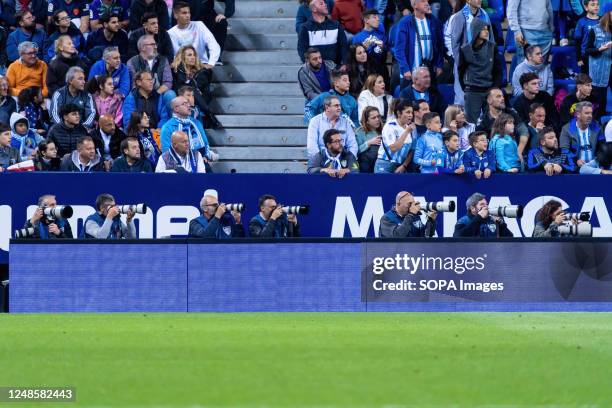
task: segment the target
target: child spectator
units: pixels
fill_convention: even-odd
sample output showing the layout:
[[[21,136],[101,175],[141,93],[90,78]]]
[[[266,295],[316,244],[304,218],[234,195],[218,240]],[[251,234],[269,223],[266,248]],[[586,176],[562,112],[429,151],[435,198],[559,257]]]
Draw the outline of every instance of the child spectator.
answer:
[[[122,106],[123,108],[124,95],[116,90],[114,85],[112,76],[106,75],[102,75],[91,78],[87,86],[88,92],[92,94],[98,116],[108,115],[114,118],[115,123],[121,128],[123,117]]]
[[[363,14],[364,25],[363,30],[353,36],[352,40],[352,44],[355,45],[359,44],[365,47],[369,59],[375,62],[379,73],[383,74],[387,73],[385,80],[388,80],[388,72],[385,65],[386,61],[385,60],[387,48],[386,41],[387,43],[384,27],[380,23],[380,17],[376,9],[368,9]]]
[[[576,56],[577,64],[581,69],[583,73],[588,73],[588,59],[582,53],[582,45],[583,41],[591,27],[598,24],[599,20],[599,0],[584,0],[583,2],[586,12],[586,14],[578,20],[573,35],[576,46]]]
[[[463,158],[464,152],[458,147],[460,146],[458,133],[452,130],[449,130],[443,133],[443,140],[445,148],[444,155],[443,166],[438,168],[439,173],[454,174],[463,174],[465,171],[465,166],[463,163]]]
[[[4,123],[0,122],[0,173],[6,170],[6,168],[10,166],[19,162],[20,158],[18,149],[11,146],[11,131],[8,125]]]
[[[60,164],[61,160],[57,156],[57,148],[53,141],[44,140],[39,143],[36,156],[34,160],[35,170],[38,171],[60,171]]]
[[[40,87],[30,87],[20,91],[18,98],[18,107],[17,111],[24,115],[29,122],[31,128],[35,130],[39,134],[44,135],[48,129],[48,125],[50,121],[49,113],[46,107]]]
[[[489,178],[494,171],[496,166],[494,153],[488,149],[488,142],[487,133],[483,131],[477,131],[469,135],[470,145],[473,147],[464,153],[463,160],[466,173],[473,173],[478,180],[482,178],[486,179]]]
[[[475,124],[467,122],[464,110],[461,105],[450,105],[446,110],[444,114],[444,127],[442,131],[452,130],[458,134],[459,142],[459,149],[463,152],[470,148],[469,137],[470,134],[475,131]]]
[[[423,121],[428,130],[416,141],[414,157],[414,161],[416,165],[420,166],[420,173],[438,173],[438,167],[443,166],[444,152],[444,145],[441,132],[441,123],[439,114],[435,112],[428,112],[423,117]]]
[[[38,145],[43,139],[43,138],[30,128],[29,122],[27,118],[19,113],[16,112],[11,115],[10,122],[12,132],[11,135],[11,145],[19,151],[20,161],[23,161],[33,159]]]
[[[493,136],[488,149],[494,152],[498,170],[503,172],[512,173],[520,172],[521,164],[518,153],[518,146],[514,138],[514,120],[512,116],[507,114],[501,114],[494,122],[491,134]]]

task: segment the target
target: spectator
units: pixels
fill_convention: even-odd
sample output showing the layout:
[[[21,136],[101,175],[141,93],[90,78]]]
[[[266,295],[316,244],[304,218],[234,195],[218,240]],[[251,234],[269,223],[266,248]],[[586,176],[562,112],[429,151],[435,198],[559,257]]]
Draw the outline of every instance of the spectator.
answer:
[[[298,71],[298,82],[307,101],[310,101],[320,94],[331,89],[331,80],[330,75],[335,65],[332,61],[323,61],[320,51],[316,48],[310,48],[306,49],[305,58],[306,61]]]
[[[612,142],[600,142],[595,159],[592,160],[584,164],[580,169],[580,174],[601,174],[608,175],[612,174]]]
[[[425,67],[421,66],[414,69],[411,75],[412,81],[412,85],[404,88],[400,93],[400,98],[401,98],[411,103],[418,100],[423,100],[427,102],[431,110],[436,113],[443,114],[446,108],[442,95],[438,91],[437,87],[432,85],[431,76],[429,70]]]
[[[599,0],[583,0],[582,2],[585,8],[586,12],[578,21],[574,30],[573,36],[575,43],[577,64],[581,69],[582,73],[589,73],[588,64],[588,58],[582,54],[582,44],[587,35],[588,31],[599,22]]]
[[[20,161],[26,161],[34,158],[38,144],[44,139],[40,135],[30,128],[30,124],[27,118],[21,114],[16,112],[11,115],[10,124],[12,132],[11,135],[11,145],[17,149],[18,149],[20,157]]]
[[[339,23],[328,18],[329,11],[325,0],[310,0],[309,7],[312,14],[310,18],[302,25],[298,34],[298,44],[297,49],[299,57],[304,61],[304,56],[307,49],[313,47],[319,49],[324,61],[332,61],[337,65],[345,65],[349,62],[347,53],[348,45],[346,35]]]
[[[429,104],[424,100],[417,100],[412,103],[412,105],[414,116],[414,120],[416,131],[413,142],[416,144],[416,142],[427,130],[423,120],[424,115],[430,112]]]
[[[365,9],[361,0],[335,0],[332,12],[332,19],[340,23],[343,29],[351,35],[357,34],[363,27],[362,14]]]
[[[521,172],[521,160],[519,159],[517,142],[514,139],[514,120],[512,116],[507,114],[501,114],[495,121],[491,133],[492,139],[489,148],[495,155],[495,161],[497,165],[497,169],[502,172],[513,173]]]
[[[141,158],[141,152],[138,139],[132,137],[128,137],[121,142],[121,150],[123,154],[113,162],[110,172],[136,173],[151,173],[153,170],[150,161],[145,158]]]
[[[374,74],[370,74],[366,80],[362,91],[359,95],[358,102],[358,114],[360,118],[363,112],[366,107],[371,106],[378,108],[378,111],[382,113],[382,123],[386,122],[392,97],[385,93],[385,83],[382,75]]]
[[[477,123],[476,130],[479,131],[483,131],[487,134],[489,134],[495,120],[500,114],[505,113],[512,115],[515,125],[515,132],[519,137],[528,136],[528,131],[527,127],[515,110],[505,105],[504,95],[500,88],[491,88],[487,95],[487,106],[481,115]]]
[[[607,105],[607,94],[612,78],[612,3],[608,3],[603,8],[602,16],[598,24],[593,26],[588,32],[582,46],[584,55],[588,57],[589,75],[593,81],[593,95],[600,104],[602,110],[606,109]]]
[[[399,63],[401,76],[403,77],[402,88],[408,85],[414,69],[424,65],[428,67],[432,78],[439,76],[442,72],[444,48],[441,24],[433,15],[428,14],[430,7],[427,0],[411,0],[414,14],[409,14],[401,19],[397,30],[394,54]]]
[[[198,150],[194,150],[190,148],[189,136],[184,131],[174,131],[171,136],[171,146],[163,153],[158,161],[155,171],[156,173],[165,172],[188,173],[205,173],[206,170],[202,156]]]
[[[380,73],[385,79],[386,83],[389,79],[388,71],[386,66],[387,44],[387,39],[384,30],[384,26],[381,27],[380,17],[376,9],[368,9],[363,14],[363,19],[364,25],[363,30],[352,37],[352,45],[361,45],[365,48],[368,55],[368,60],[373,62],[376,66],[376,72]]]
[[[528,122],[530,106],[534,103],[539,103],[544,106],[547,114],[546,117],[546,125],[557,129],[559,125],[559,121],[558,112],[554,104],[552,96],[546,92],[540,90],[540,80],[537,74],[530,72],[522,75],[519,81],[523,92],[517,96],[513,104],[513,108],[516,110],[523,122]]]
[[[549,176],[565,173],[573,173],[577,170],[574,161],[574,155],[566,149],[559,149],[556,135],[552,127],[546,127],[538,132],[539,143],[539,147],[530,150],[528,156],[528,169],[532,172],[544,172]]]
[[[126,133],[128,137],[136,138],[139,142],[141,150],[141,157],[148,159],[151,163],[152,166],[156,166],[159,158],[161,155],[161,151],[157,141],[155,139],[150,127],[150,121],[146,112],[132,112]]]
[[[332,88],[330,91],[321,93],[311,101],[306,104],[305,111],[305,123],[307,123],[316,115],[322,112],[324,108],[324,100],[329,96],[336,96],[340,101],[342,108],[342,112],[349,117],[353,125],[358,124],[358,107],[357,102],[354,97],[349,94],[350,83],[348,74],[340,70],[336,70],[331,74],[332,84]]]
[[[311,119],[308,124],[307,141],[307,151],[309,158],[318,153],[325,145],[323,142],[323,136],[324,132],[330,129],[336,129],[342,132],[343,142],[343,147],[355,155],[357,154],[358,149],[351,121],[345,116],[341,114],[341,102],[337,95],[328,95],[323,100],[324,111]]]
[[[28,43],[34,43],[37,47],[30,47],[35,49],[37,58],[39,59],[43,59],[43,49],[45,37],[45,32],[41,29],[36,27],[36,23],[35,18],[31,11],[27,10],[18,11],[15,15],[15,18],[18,28],[8,35],[7,43],[6,46],[8,62],[13,62],[21,57],[21,53],[19,50],[20,45],[25,42]]]
[[[45,194],[38,199],[37,206],[38,207],[31,218],[25,223],[24,228],[34,228],[34,233],[33,238],[44,239],[69,238],[73,238],[73,235],[70,224],[66,219],[46,216],[44,214],[44,209],[49,208],[55,208],[57,205],[56,197],[49,194]]]
[[[202,215],[190,221],[189,228],[189,237],[227,239],[245,236],[245,231],[241,221],[241,213],[237,211],[229,211],[223,203],[219,203],[217,190],[209,189],[204,191],[200,204]]]
[[[605,139],[600,126],[593,119],[593,110],[591,102],[585,102],[577,103],[575,112],[576,117],[563,127],[560,138],[559,146],[563,149],[568,149],[576,158],[576,164],[581,167],[595,158],[597,143]]]
[[[36,27],[43,28],[46,19],[48,4],[48,0],[25,0],[21,1],[13,0],[4,0],[1,2],[0,15],[0,19],[4,25],[12,30],[16,28],[18,25],[16,14],[21,12],[30,11],[34,16],[34,20],[37,21]]]
[[[258,202],[259,212],[256,216],[251,219],[249,223],[249,233],[252,238],[277,238],[300,237],[300,227],[297,218],[295,214],[286,214],[283,210],[281,205],[277,204],[276,198],[271,195],[265,194],[260,197]]]
[[[381,144],[378,150],[378,155],[374,171],[376,173],[402,173],[407,172],[412,160],[414,154],[412,147],[414,140],[413,135],[415,131],[415,126],[412,122],[413,118],[413,108],[408,102],[401,101],[395,105],[394,110],[395,119],[387,122],[383,127]]]
[[[68,11],[62,10],[58,10],[53,16],[48,25],[48,31],[45,39],[43,53],[43,58],[48,65],[58,52],[56,41],[61,37],[68,37],[70,40],[70,46],[65,38],[62,46],[65,50],[64,55],[65,59],[75,59],[82,55],[85,48],[85,39],[82,33],[70,20]],[[75,61],[69,66],[77,65]]]
[[[100,156],[104,166],[107,171],[111,168],[113,161],[119,157],[122,153],[121,144],[126,137],[123,131],[115,125],[114,118],[108,115],[102,115],[99,120],[98,127],[91,133],[92,141],[93,139],[97,151]]]
[[[139,54],[133,57],[128,61],[127,66],[133,82],[137,72],[141,72],[145,71],[151,73],[153,78],[153,88],[156,93],[161,95],[167,105],[176,95],[172,89],[173,83],[172,72],[168,60],[164,57],[159,55],[156,50],[157,46],[153,35],[143,35],[138,41]]]
[[[188,100],[190,109],[190,117],[195,121],[200,121],[205,129],[211,128],[216,129],[222,128],[222,124],[218,120],[208,105],[204,105],[204,109],[202,109],[197,105],[195,95],[196,92],[192,86],[185,85],[180,87],[177,94],[184,97]]]
[[[135,213],[131,211],[127,212],[126,224],[122,223],[120,212],[113,196],[109,194],[100,194],[96,199],[96,213],[93,214],[86,218],[81,238],[112,239],[137,238],[136,229],[133,220]]]
[[[540,144],[538,135],[541,130],[545,128],[546,111],[543,105],[538,103],[534,103],[530,106],[529,117],[529,123],[527,124],[528,130],[528,134],[519,137],[518,149],[519,159],[524,162],[530,150],[538,148]]]
[[[125,97],[127,96],[131,89],[130,76],[127,66],[121,62],[121,56],[117,47],[107,47],[103,53],[103,60],[95,62],[90,71],[88,79],[91,80],[93,77],[101,75],[107,75],[112,77],[114,88]]]
[[[525,60],[517,65],[512,76],[513,95],[517,96],[521,94],[522,88],[519,81],[521,76],[526,73],[532,72],[538,75],[540,81],[539,86],[539,90],[547,92],[551,97],[554,93],[554,80],[552,71],[549,64],[544,61],[541,49],[538,45],[530,45],[525,48]]]
[[[443,154],[443,166],[437,168],[440,173],[451,174],[463,174],[465,171],[465,166],[463,163],[463,156],[464,152],[459,149],[459,136],[457,132],[452,130],[448,130],[443,133],[443,140],[445,148]]]
[[[359,165],[355,156],[344,148],[342,137],[339,131],[335,129],[328,129],[322,137],[326,147],[309,159],[307,172],[310,174],[326,174],[331,177],[342,178],[349,173],[359,173]]]
[[[523,47],[527,45],[535,45],[540,46],[542,53],[546,59],[550,51],[553,37],[551,35],[555,32],[554,19],[551,0],[508,0],[507,13],[509,27],[515,35],[517,61],[521,62],[524,57]]]
[[[118,26],[122,29],[127,29],[129,25],[129,0],[93,0],[90,6],[90,11],[91,19],[90,23],[92,32],[101,28],[104,27],[105,17],[113,15],[117,16]]]
[[[87,57],[92,61],[99,61],[106,49],[110,47],[116,47],[121,57],[121,61],[125,63],[128,58],[128,38],[126,33],[121,28],[119,18],[116,14],[105,14],[100,17],[101,27],[90,33],[87,39],[86,47]],[[94,25],[94,20],[92,20],[92,29]]]
[[[19,150],[11,146],[11,129],[7,124],[0,122],[0,173],[4,172],[6,168],[21,161],[20,158]]]
[[[167,11],[162,14],[158,14],[151,12],[147,12],[143,14],[140,20],[141,26],[133,28],[129,36],[129,40],[128,57],[131,58],[139,53],[137,44],[139,39],[145,35],[152,35],[157,45],[157,51],[159,55],[164,56],[171,64],[175,54],[172,42],[167,30],[170,27],[165,27],[161,21],[165,17],[168,24],[168,15]],[[166,6],[164,0],[152,0],[150,5],[156,5],[158,4],[166,10]],[[136,0],[131,7],[134,7],[139,4],[144,4],[149,0]]]
[[[112,76],[106,75],[100,75],[92,78],[88,85],[88,92],[93,95],[93,99],[99,116],[108,115],[113,118],[117,126],[122,126],[123,122],[123,114],[122,110],[125,96],[115,89]]]
[[[28,41],[19,44],[19,52],[20,58],[12,63],[8,68],[7,73],[7,77],[9,86],[9,90],[12,96],[18,96],[21,91],[29,87],[36,86],[41,87],[44,98],[48,96],[48,89],[46,83],[47,65],[37,57],[38,49],[36,44]]]
[[[481,114],[481,110],[487,97],[488,90],[492,87],[502,87],[502,81],[501,75],[503,62],[497,50],[497,45],[488,39],[489,35],[490,26],[486,24],[479,18],[474,18],[470,27],[471,29],[472,42],[461,47],[459,56],[458,69],[459,81],[465,95],[465,103],[466,117],[469,122],[475,122]]]
[[[228,28],[228,24],[227,19],[233,17],[235,10],[235,4],[234,0],[224,0],[225,4],[224,13],[217,13],[215,9],[215,0],[189,0],[194,20],[198,21],[202,21],[213,34],[220,47],[220,51],[223,51],[226,39]]]
[[[450,130],[457,133],[459,141],[459,149],[463,152],[470,148],[469,135],[475,131],[475,126],[473,123],[467,122],[463,108],[461,105],[450,105],[446,110],[444,114],[444,125],[443,132]]]
[[[390,211],[384,214],[380,221],[379,234],[379,238],[393,238],[424,237],[431,238],[435,235],[437,213],[434,211],[427,212],[427,220],[426,224],[422,224],[421,217],[422,210],[419,202],[415,200],[412,194],[406,191],[401,191],[396,195],[395,204]]]
[[[466,173],[473,173],[478,180],[482,178],[486,179],[489,178],[496,168],[495,157],[494,152],[488,149],[488,136],[486,132],[482,131],[477,131],[469,135],[470,144],[473,147],[464,153],[463,160]]]
[[[57,148],[54,142],[50,140],[44,140],[39,143],[36,156],[34,160],[35,171],[60,171],[60,164],[61,160],[57,156]]]
[[[309,5],[310,0],[298,0],[299,4],[295,20],[295,29],[297,34],[299,34],[302,26],[305,23],[311,18],[312,14]],[[327,10],[329,11],[333,10],[334,0],[324,0],[327,6]]]
[[[54,50],[54,56],[48,66],[47,78],[46,79],[49,95],[53,95],[57,90],[65,85],[66,75],[70,67],[79,67],[85,72],[87,68],[87,64],[80,58],[78,53],[74,46],[73,42],[70,36],[66,35],[62,35],[55,41],[52,47]]]
[[[203,64],[204,68],[212,72],[212,70],[219,60],[221,49],[214,36],[202,21],[191,21],[191,11],[188,3],[181,1],[177,1],[173,7],[173,11],[177,24],[168,31],[170,37],[174,48],[175,54],[179,52],[180,48],[187,45],[192,45]]]
[[[143,30],[142,35],[146,30],[148,34],[157,35],[160,28],[161,33],[167,36],[167,31],[171,28],[167,2],[163,0],[133,0],[131,4],[129,16],[129,29],[132,33],[129,40],[132,41],[132,35],[136,32]],[[164,43],[156,36],[156,42],[160,43],[159,53],[167,57],[171,57],[163,53],[161,45]],[[154,23],[155,27],[155,32],[148,30],[146,26]],[[136,42],[138,38],[134,38],[134,56],[136,53]]]
[[[101,172],[105,171],[104,165],[99,154],[96,151],[94,143],[90,136],[84,136],[79,138],[76,144],[76,149],[70,154],[66,154],[62,159],[60,167],[60,171],[73,172]]]
[[[415,142],[414,163],[419,166],[421,173],[438,173],[438,167],[443,166],[444,150],[444,145],[441,132],[441,123],[439,115],[435,112],[431,112],[423,115],[423,120],[428,130]]]
[[[377,160],[378,152],[382,139],[382,132],[383,124],[379,110],[373,106],[367,106],[362,112],[360,121],[361,127],[356,130],[355,135],[358,148],[358,155],[359,169],[360,173],[373,173],[376,160]]]
[[[90,14],[89,3],[84,0],[48,0],[48,6],[47,11],[48,19],[48,23],[58,24],[61,20],[62,24],[67,23],[81,32],[79,33],[85,33],[89,32],[90,18]],[[61,17],[57,17],[61,13]],[[66,13],[64,17],[63,13]]]
[[[576,76],[576,89],[565,97],[560,107],[560,125],[563,126],[569,122],[574,116],[575,108],[576,104],[582,101],[590,101],[593,105],[595,119],[599,119],[601,110],[599,105],[592,94],[592,79],[587,74],[581,73]]]
[[[58,124],[62,122],[59,112],[61,106],[72,104],[79,106],[82,123],[86,128],[92,128],[94,125],[94,121],[96,113],[95,106],[93,99],[89,93],[85,91],[85,74],[82,68],[74,66],[70,68],[66,75],[66,85],[56,91],[53,95],[51,103],[50,114],[53,123]]]
[[[80,113],[81,109],[78,105],[71,104],[61,106],[59,112],[62,122],[52,126],[49,132],[47,140],[54,142],[57,148],[59,157],[62,157],[76,149],[78,139],[87,135],[87,131],[85,127],[80,124]]]
[[[347,72],[349,77],[350,85],[349,91],[352,96],[356,98],[363,89],[365,81],[369,75],[377,72],[377,71],[372,62],[368,59],[368,55],[364,46],[360,45],[351,45],[349,48],[349,59],[348,70]]]
[[[197,106],[202,113],[208,114],[212,117],[214,117],[210,111],[209,105],[212,100],[211,90],[210,92],[211,72],[200,60],[195,49],[190,45],[185,45],[179,49],[172,64],[173,84],[173,90],[178,93],[182,87],[187,86],[192,88]]]
[[[467,213],[464,217],[460,218],[455,226],[454,237],[479,237],[483,238],[492,237],[513,237],[513,235],[502,218],[489,215],[488,203],[486,197],[479,193],[474,193],[468,199],[466,203]]]
[[[47,110],[45,102],[39,87],[30,87],[21,91],[18,97],[18,111],[22,113],[28,120],[32,129],[34,129],[37,133],[42,135],[46,134],[50,120],[49,114]]]
[[[0,76],[0,123],[8,124],[10,119],[11,114],[16,111],[17,107],[14,99],[8,95],[9,91],[9,86],[7,78],[4,76]]]

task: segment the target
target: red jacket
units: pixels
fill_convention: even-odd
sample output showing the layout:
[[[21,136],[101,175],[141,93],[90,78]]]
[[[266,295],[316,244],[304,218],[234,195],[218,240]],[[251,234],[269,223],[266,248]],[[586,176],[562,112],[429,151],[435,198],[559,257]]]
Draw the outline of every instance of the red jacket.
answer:
[[[332,19],[338,21],[343,26],[345,30],[353,34],[360,32],[363,28],[363,21],[362,14],[365,9],[361,0],[336,0],[332,12]]]

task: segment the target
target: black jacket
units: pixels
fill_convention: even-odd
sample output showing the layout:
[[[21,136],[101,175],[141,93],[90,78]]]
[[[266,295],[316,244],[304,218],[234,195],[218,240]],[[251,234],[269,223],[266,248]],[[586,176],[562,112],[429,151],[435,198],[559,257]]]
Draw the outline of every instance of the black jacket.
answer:
[[[77,55],[67,58],[57,54],[50,62],[48,66],[46,81],[49,93],[48,93],[51,97],[56,90],[66,85],[65,76],[70,67],[75,66],[79,66],[87,73],[87,64]]]
[[[9,124],[11,115],[17,109],[15,100],[8,94],[0,104],[0,122],[7,124]]]
[[[5,67],[9,66],[8,65],[8,58],[6,50],[7,41],[8,37],[8,32],[4,27],[0,26],[0,67],[4,66]]]
[[[288,221],[287,216],[284,214],[276,220],[270,219],[262,225],[261,221],[258,218],[258,216],[252,218],[249,224],[249,233],[252,238],[275,238],[275,233],[278,227],[280,229],[281,237],[301,237],[299,223],[296,225]]]
[[[162,31],[161,26],[158,34],[154,36],[155,40],[157,44],[157,50],[159,55],[165,56],[170,63],[173,61],[174,55],[174,51],[171,39],[166,30]],[[144,27],[140,27],[130,33],[129,40],[128,53],[128,57],[130,58],[138,54],[137,42],[145,33]]]
[[[45,160],[39,160],[37,157],[34,161],[35,169],[37,171],[59,171],[60,169],[61,160],[58,158],[52,159],[48,162],[43,161]]]
[[[502,87],[502,65],[503,61],[497,50],[497,46],[494,42],[486,41],[477,46],[476,41],[480,33],[485,26],[490,26],[478,18],[473,20],[471,26],[473,42],[461,47],[459,58],[458,69],[459,81],[463,89],[478,92],[485,92],[492,87]]]
[[[528,100],[522,92],[514,101],[513,107],[521,118],[523,122],[528,123],[529,121],[529,112],[531,104],[535,103],[539,103],[543,104],[546,112],[545,124],[554,128],[556,132],[560,132],[559,119],[559,114],[554,104],[553,98],[546,91],[539,91],[533,100]]]
[[[77,141],[81,137],[87,135],[87,129],[82,125],[78,125],[72,129],[68,127],[63,123],[53,125],[50,130],[48,135],[48,139],[54,142],[58,151],[58,157],[62,157],[67,154],[75,150]]]
[[[86,50],[88,58],[93,61],[101,60],[105,48],[113,46],[118,48],[120,53],[121,61],[126,64],[128,57],[128,38],[126,32],[120,29],[109,42],[104,35],[104,29],[101,28],[90,33],[87,39]]]
[[[217,14],[214,7],[214,0],[189,0],[190,7],[192,16],[192,21],[199,20],[203,20],[209,15],[216,16]],[[235,0],[225,0],[225,10],[224,15],[228,18],[232,17],[235,12]],[[328,11],[331,13],[331,10]]]
[[[133,165],[131,166],[128,164],[126,159],[123,155],[114,161],[112,166],[110,172],[137,173],[149,173],[154,172],[152,168],[151,163],[148,159],[141,159]]]
[[[177,68],[177,71],[172,70],[173,78],[173,89],[176,93],[183,86],[187,85],[193,87],[195,91],[194,94],[195,101],[200,109],[203,111],[208,111],[208,105],[212,99],[209,88],[210,84],[210,76],[206,69],[203,69],[197,72],[192,79],[189,79],[186,74],[182,65]]]
[[[111,137],[109,146],[111,158],[115,159],[122,155],[120,147],[121,143],[126,137],[123,131],[116,127],[115,132]],[[101,156],[103,156],[104,150],[104,142],[102,138],[100,130],[98,126],[90,135],[94,142],[96,148]]]
[[[515,125],[515,134],[518,136],[528,136],[529,134],[528,128],[526,124],[515,110],[511,108],[504,108],[503,113],[509,114],[513,117]],[[479,118],[477,122],[476,129],[478,131],[484,131],[490,134],[492,129],[493,124],[495,120],[489,113],[488,107],[485,107]]]
[[[576,95],[576,91],[571,92],[573,93],[567,95],[564,99],[560,107],[560,122],[559,126],[562,127],[574,118],[574,113],[575,105],[579,102]],[[593,115],[594,119],[599,119],[601,115],[600,114],[599,104],[593,96],[592,94],[582,101],[587,101],[592,103],[594,108]]]
[[[144,14],[148,12],[156,13],[159,24],[159,32],[164,33],[171,28],[167,5],[164,0],[154,0],[148,5],[145,0],[133,0],[130,10],[129,26],[129,30],[132,31],[142,28],[141,19]]]
[[[440,93],[435,86],[430,86],[428,91],[429,97],[429,103],[430,111],[435,112],[443,116],[445,111],[447,107],[443,97]],[[412,103],[416,100],[413,90],[413,86],[408,86],[402,90],[400,94],[400,98]]]

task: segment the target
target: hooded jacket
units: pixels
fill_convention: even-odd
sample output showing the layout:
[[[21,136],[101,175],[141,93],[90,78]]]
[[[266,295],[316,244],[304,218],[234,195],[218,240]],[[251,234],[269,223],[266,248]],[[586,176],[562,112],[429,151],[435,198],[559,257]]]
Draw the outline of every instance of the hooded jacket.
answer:
[[[526,60],[516,66],[512,77],[513,95],[518,97],[522,92],[522,88],[520,85],[520,78],[523,74],[532,72],[538,75],[540,82],[540,90],[547,92],[552,96],[554,93],[554,83],[553,74],[549,64],[532,65]]]
[[[315,21],[311,17],[307,22],[303,24],[298,35],[298,54],[303,63],[305,62],[304,55],[306,51],[309,47],[315,47],[319,49],[323,60],[333,61],[338,65],[348,64],[348,53],[349,45],[344,31],[338,22],[326,18],[323,22],[319,23]]]
[[[58,151],[58,157],[62,157],[67,154],[75,150],[77,141],[81,137],[87,135],[87,131],[84,126],[78,125],[72,128],[67,127],[62,120],[62,123],[53,125],[50,130],[48,135],[48,139],[54,142]]]
[[[63,158],[60,167],[60,171],[75,172],[101,172],[105,171],[103,163],[97,151],[94,157],[86,167],[82,168],[79,159],[79,153],[76,149],[70,154],[66,154]]]
[[[15,112],[12,113],[10,118],[11,136],[11,145],[19,150],[20,160],[23,161],[28,160],[36,149],[38,145],[44,138],[30,128],[30,124],[27,118],[19,113]],[[20,121],[25,121],[27,125],[28,129],[25,135],[21,135],[16,132],[15,127],[16,123]]]
[[[480,19],[474,18],[470,27],[472,34],[472,42],[461,47],[458,67],[460,84],[465,91],[485,92],[493,86],[498,87],[502,87],[502,60],[498,53],[496,43],[487,40],[479,45],[476,45],[480,33],[485,26],[491,27]]]
[[[314,73],[311,69],[308,62],[305,62],[299,70],[298,73],[298,82],[306,99],[309,101],[313,99],[321,93],[329,89],[323,89]],[[323,61],[324,65],[320,68],[326,68],[329,83],[331,84],[330,74],[334,68],[334,63],[331,61]]]

